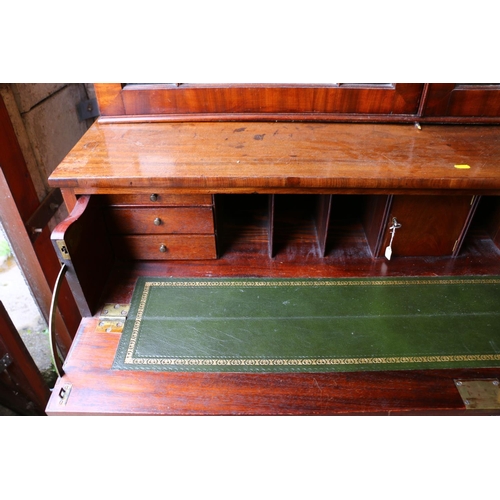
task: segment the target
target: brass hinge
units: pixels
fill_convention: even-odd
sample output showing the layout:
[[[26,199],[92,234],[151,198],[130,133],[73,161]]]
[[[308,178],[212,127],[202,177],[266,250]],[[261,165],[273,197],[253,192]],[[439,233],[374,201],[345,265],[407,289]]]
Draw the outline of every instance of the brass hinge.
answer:
[[[56,240],[56,243],[61,255],[64,260],[71,260],[71,258],[65,242],[64,240]]]
[[[454,380],[456,386],[461,396],[467,410],[480,409],[488,410],[495,409],[500,409],[500,387],[498,378],[492,379],[475,379],[471,380],[461,379]]]
[[[122,333],[126,319],[130,308],[130,304],[116,304],[112,303],[110,304],[105,304],[101,312],[98,325],[95,331],[102,333]]]

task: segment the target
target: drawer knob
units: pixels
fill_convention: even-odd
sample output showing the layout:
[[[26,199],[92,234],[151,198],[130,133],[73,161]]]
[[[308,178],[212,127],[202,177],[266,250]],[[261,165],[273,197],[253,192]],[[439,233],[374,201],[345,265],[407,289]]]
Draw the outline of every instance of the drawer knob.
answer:
[[[151,194],[150,196],[150,200],[154,202],[158,200],[158,195],[156,194]]]
[[[167,251],[167,249],[166,245],[162,244],[159,249],[161,253],[162,252],[163,253]]]
[[[156,218],[155,218],[153,222],[154,224],[154,225],[158,226],[162,224],[162,220],[158,217]]]

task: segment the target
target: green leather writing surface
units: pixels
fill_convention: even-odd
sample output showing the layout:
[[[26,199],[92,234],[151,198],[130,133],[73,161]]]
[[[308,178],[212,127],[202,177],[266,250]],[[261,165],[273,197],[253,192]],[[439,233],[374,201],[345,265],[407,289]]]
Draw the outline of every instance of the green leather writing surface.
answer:
[[[130,310],[112,368],[125,370],[180,371],[294,372],[312,372],[500,366],[500,277],[456,277],[450,278],[299,279],[256,279],[250,278],[178,279],[138,278]]]

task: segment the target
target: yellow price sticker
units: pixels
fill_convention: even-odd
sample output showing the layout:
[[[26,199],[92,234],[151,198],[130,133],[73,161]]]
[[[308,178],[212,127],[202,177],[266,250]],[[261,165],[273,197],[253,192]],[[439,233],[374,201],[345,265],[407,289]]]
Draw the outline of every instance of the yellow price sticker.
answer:
[[[465,164],[460,164],[462,165],[455,165],[455,168],[460,169],[468,169],[472,168],[470,166]]]

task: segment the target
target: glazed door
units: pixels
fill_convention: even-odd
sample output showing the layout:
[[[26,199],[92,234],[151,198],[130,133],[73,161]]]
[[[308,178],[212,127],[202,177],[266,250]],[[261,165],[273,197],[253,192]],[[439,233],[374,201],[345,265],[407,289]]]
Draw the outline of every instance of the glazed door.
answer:
[[[500,117],[500,84],[450,84],[434,83],[429,85],[423,116],[427,117]]]
[[[164,117],[179,115],[229,115],[234,119],[263,119],[272,117],[276,119],[289,119],[290,115],[307,114],[309,119],[319,118],[334,119],[336,115],[411,115],[417,113],[424,84],[405,83],[359,84],[335,83],[322,85],[312,84],[153,84],[95,84],[101,116],[119,116],[164,115]]]

